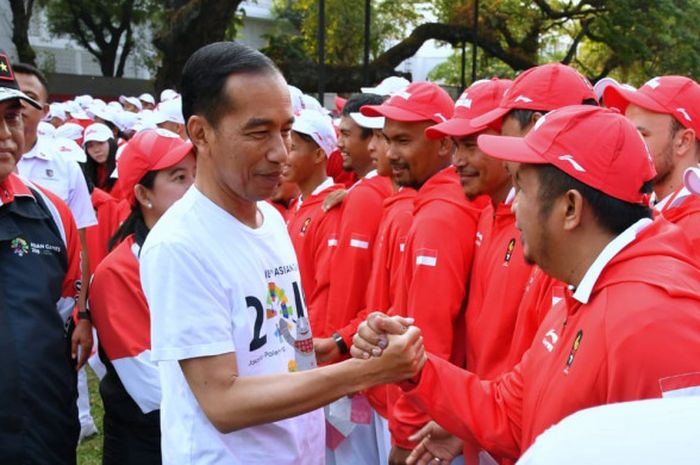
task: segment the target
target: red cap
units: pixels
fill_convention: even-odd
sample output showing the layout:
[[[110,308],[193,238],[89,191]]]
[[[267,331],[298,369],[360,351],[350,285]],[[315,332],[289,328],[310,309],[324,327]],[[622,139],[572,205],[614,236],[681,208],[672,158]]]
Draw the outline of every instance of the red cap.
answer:
[[[334,100],[335,100],[336,110],[339,114],[343,109],[347,101],[348,100],[339,96],[336,96]]]
[[[437,139],[447,136],[456,136],[463,137],[478,133],[486,129],[489,125],[476,127],[469,125],[471,120],[497,107],[504,94],[513,82],[507,79],[492,78],[494,79],[476,81],[470,87],[466,89],[455,103],[453,117],[448,121],[427,128],[425,132],[428,138]],[[500,129],[500,125],[493,129]]]
[[[148,172],[160,170],[174,166],[184,159],[193,149],[192,142],[184,141],[178,136],[170,131],[163,129],[147,129],[136,134],[126,145],[117,161],[118,179],[125,197],[131,205],[135,205],[136,200],[132,189]]]
[[[433,121],[437,123],[443,123],[453,116],[454,103],[448,93],[436,84],[420,81],[411,84],[404,90],[395,93],[387,100],[380,105],[365,105],[360,108],[360,112],[365,116],[374,117],[383,116],[392,120],[406,122]]]
[[[682,76],[659,76],[651,79],[636,91],[613,86],[606,88],[603,94],[603,99],[606,106],[619,109],[623,114],[630,103],[653,112],[673,115],[684,127],[695,130],[696,137],[700,138],[700,85],[693,80]]]
[[[524,138],[486,135],[478,136],[478,146],[487,154],[495,158],[521,163],[538,164],[551,164],[583,183],[617,199],[627,202],[648,205],[648,198],[640,192],[644,184],[653,179],[656,174],[650,154],[645,143],[633,124],[617,111],[588,105],[578,105],[563,108],[549,113],[538,120],[533,129]]]
[[[558,63],[551,63],[531,68],[519,75],[510,88],[505,94],[497,108],[471,121],[472,126],[483,127],[503,118],[507,113],[514,109],[522,109],[544,111],[549,111],[570,105],[580,105],[586,100],[591,99],[597,102],[598,100],[591,84],[587,79],[572,67]]]

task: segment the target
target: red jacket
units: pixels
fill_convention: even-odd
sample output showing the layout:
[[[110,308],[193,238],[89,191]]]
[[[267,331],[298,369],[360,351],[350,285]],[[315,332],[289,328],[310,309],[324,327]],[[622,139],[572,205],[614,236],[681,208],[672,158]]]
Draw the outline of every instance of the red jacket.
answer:
[[[394,308],[395,313],[415,317],[417,327],[421,327],[426,348],[440,358],[462,363],[464,359],[463,334],[455,333],[455,329],[464,328],[463,313],[473,254],[475,237],[480,210],[466,200],[454,167],[448,167],[431,177],[419,190],[414,201],[413,220],[407,237],[401,271],[398,278],[399,287]],[[395,393],[389,390],[390,426],[393,443],[404,448],[411,448],[415,445],[407,439],[430,419],[426,415],[400,397],[394,402]],[[453,358],[454,353],[459,359]]]
[[[511,210],[511,205],[503,203],[497,205],[495,210],[491,203],[482,212],[479,222],[469,290],[469,298],[465,316],[466,322],[466,365],[468,369],[484,379],[493,379],[510,368],[506,364],[518,314],[518,310],[530,273],[531,266],[526,263],[523,254],[519,231],[515,228],[515,217]]]
[[[696,249],[700,251],[700,197],[690,193],[679,205],[667,208],[662,211],[662,215],[669,221],[680,226]]]
[[[378,232],[366,298],[367,303],[366,308],[362,311],[347,325],[338,331],[348,346],[352,345],[352,339],[359,325],[365,320],[369,313],[375,311],[388,312],[392,307],[395,300],[396,291],[399,286],[398,279],[398,274],[408,233],[412,219],[414,199],[417,193],[414,189],[405,187],[384,201],[384,209]]]
[[[86,241],[91,275],[95,273],[96,268],[108,253],[107,247],[109,241],[124,220],[128,217],[130,210],[128,203],[124,200],[117,200],[108,193],[96,187],[91,194],[92,203],[96,213],[98,224],[90,227],[86,229]]]
[[[340,216],[339,209],[333,209],[325,214],[321,208],[324,200],[328,194],[344,186],[336,184],[304,200],[298,209],[295,202],[289,210],[288,229],[297,256],[304,294],[313,335],[326,333],[324,326],[326,322],[326,313],[328,306],[328,294],[330,282],[329,278],[332,252],[335,248],[337,240],[335,236]]]
[[[317,335],[323,337],[346,326],[365,307],[368,279],[372,265],[372,253],[382,213],[382,202],[393,193],[391,183],[388,178],[374,175],[360,180],[350,189],[343,203],[337,235],[338,244],[334,254],[330,275],[326,333]]]
[[[693,250],[680,229],[661,219],[649,226],[607,264],[593,287],[587,304],[574,300],[568,290],[564,298],[548,313],[531,346],[517,367],[493,381],[484,381],[472,373],[462,370],[432,355],[422,371],[418,385],[408,393],[410,398],[428,412],[438,423],[466,441],[479,443],[483,448],[499,456],[517,458],[543,431],[570,414],[584,408],[616,402],[659,397],[666,391],[697,385],[697,374],[700,370],[700,268]]]

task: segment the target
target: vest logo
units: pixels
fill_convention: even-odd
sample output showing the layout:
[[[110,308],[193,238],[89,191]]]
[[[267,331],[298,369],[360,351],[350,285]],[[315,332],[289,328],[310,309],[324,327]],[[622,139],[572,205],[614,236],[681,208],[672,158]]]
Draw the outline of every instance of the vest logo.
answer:
[[[54,172],[53,169],[46,169],[45,172],[46,176],[50,178],[52,178],[54,176]]]
[[[550,329],[545,335],[542,340],[542,342],[546,349],[550,352],[552,352],[555,344],[558,342],[559,337],[554,329]]]
[[[10,246],[14,254],[20,257],[26,256],[29,252],[29,245],[25,239],[18,237],[11,241]]]
[[[568,374],[570,368],[574,361],[577,352],[580,346],[583,334],[582,330],[579,330],[577,333],[575,338],[572,344],[572,347],[566,361],[566,366],[563,373]]]
[[[513,238],[509,241],[504,259],[504,266],[508,266],[509,261],[510,262],[516,243],[516,242],[515,238]]]
[[[305,219],[305,220],[300,231],[300,234],[303,235],[305,234],[311,222],[312,221],[310,217],[309,217]]]

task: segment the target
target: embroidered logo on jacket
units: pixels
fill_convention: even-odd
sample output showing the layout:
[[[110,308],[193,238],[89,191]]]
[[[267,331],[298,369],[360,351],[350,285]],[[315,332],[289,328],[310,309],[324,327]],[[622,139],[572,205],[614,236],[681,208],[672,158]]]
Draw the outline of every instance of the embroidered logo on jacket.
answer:
[[[10,246],[12,249],[14,254],[20,257],[29,254],[29,245],[25,239],[18,237],[11,241]]]
[[[504,259],[504,266],[508,266],[509,261],[510,262],[516,243],[516,242],[515,238],[513,238],[509,241]]]
[[[572,347],[567,358],[566,365],[564,372],[568,374],[570,368],[574,361],[577,352],[580,346],[583,334],[582,330],[579,330],[572,344]]]

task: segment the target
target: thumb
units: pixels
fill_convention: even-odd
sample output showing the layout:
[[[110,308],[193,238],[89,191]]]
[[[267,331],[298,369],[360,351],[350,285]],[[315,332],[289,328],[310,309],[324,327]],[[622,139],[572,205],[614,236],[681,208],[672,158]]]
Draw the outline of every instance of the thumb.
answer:
[[[427,424],[415,433],[408,438],[410,442],[411,441],[414,442],[418,442],[427,437],[429,437],[432,430],[432,422],[428,422]]]
[[[409,326],[413,324],[414,320],[413,318],[407,318],[399,316],[395,316],[391,317],[381,317],[375,320],[376,329],[380,332],[388,334],[399,335],[405,333]]]

